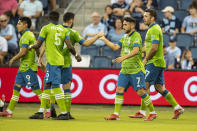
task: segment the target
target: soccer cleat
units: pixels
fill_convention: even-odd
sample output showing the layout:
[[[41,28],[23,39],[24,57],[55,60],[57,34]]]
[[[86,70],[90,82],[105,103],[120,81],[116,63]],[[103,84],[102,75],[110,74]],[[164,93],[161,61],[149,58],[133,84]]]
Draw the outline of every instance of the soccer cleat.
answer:
[[[4,112],[0,112],[0,116],[8,118],[11,118],[12,116],[12,114],[8,113],[7,110],[2,111]]]
[[[44,118],[50,118],[51,116],[51,112],[46,112],[44,116]]]
[[[50,113],[51,111],[51,116],[52,118],[56,118],[57,116],[56,111],[54,106],[51,106]]]
[[[28,118],[30,119],[43,119],[43,112],[38,112],[33,115]]]
[[[132,118],[145,118],[145,115],[144,115],[139,112],[137,112],[137,113],[133,115],[130,115],[127,117]]]
[[[120,120],[120,117],[119,116],[115,114],[112,114],[108,117],[104,117],[105,120]]]
[[[68,112],[69,116],[69,119],[76,119],[69,113],[71,112]]]
[[[148,118],[143,121],[151,121],[155,119],[156,119],[157,115],[156,113],[154,114],[149,114]]]
[[[185,109],[181,108],[174,111],[174,117],[173,115],[172,119],[178,119],[181,114],[183,114],[184,110]]]
[[[67,113],[66,114],[62,114],[58,115],[55,119],[54,117],[53,120],[69,120],[69,114]]]

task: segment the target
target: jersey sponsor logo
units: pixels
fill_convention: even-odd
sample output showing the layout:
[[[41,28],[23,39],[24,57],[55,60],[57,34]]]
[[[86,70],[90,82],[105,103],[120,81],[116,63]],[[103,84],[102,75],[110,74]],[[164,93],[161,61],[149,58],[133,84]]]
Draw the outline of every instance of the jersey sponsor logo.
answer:
[[[20,93],[23,97],[30,98],[36,96],[36,94],[32,92],[31,87],[28,87],[28,85],[27,86],[21,89]],[[39,75],[37,75],[38,80],[40,88],[42,87],[42,81]],[[26,78],[29,79],[30,79],[30,76],[28,75],[27,74]],[[29,81],[28,79],[28,83],[29,83]]]
[[[114,99],[116,94],[116,84],[118,77],[119,76],[114,74],[110,74],[105,76],[104,76],[100,82],[99,87],[99,91],[102,96],[107,99]]]
[[[189,101],[196,102],[197,100],[197,76],[193,76],[188,79],[187,80],[184,85],[184,92],[185,96]]]
[[[151,85],[150,88],[150,96],[152,101],[157,100],[161,97],[161,94],[156,91],[154,85]]]

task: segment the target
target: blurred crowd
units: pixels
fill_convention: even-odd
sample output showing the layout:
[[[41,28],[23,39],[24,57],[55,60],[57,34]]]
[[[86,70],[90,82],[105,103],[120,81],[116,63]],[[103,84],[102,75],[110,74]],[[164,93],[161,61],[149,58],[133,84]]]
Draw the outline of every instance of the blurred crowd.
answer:
[[[160,25],[165,36],[164,39],[164,51],[167,67],[167,69],[196,69],[197,65],[197,45],[197,0],[193,0],[186,9],[182,9],[180,5],[177,6],[182,1],[188,2],[192,0],[170,0],[175,2],[178,4],[174,6],[170,3],[165,6],[162,6],[162,0],[111,0],[111,5],[108,5],[104,8],[105,12],[103,15],[97,12],[93,12],[91,16],[92,22],[90,25],[86,26],[82,34],[85,39],[89,39],[91,38],[101,31],[105,33],[107,38],[114,43],[118,43],[118,42],[125,33],[122,27],[122,21],[124,17],[133,17],[137,20],[136,31],[139,31],[142,37],[143,41],[145,40],[145,35],[148,28],[143,21],[143,16],[145,9],[152,8],[156,9],[158,13],[157,23]],[[27,16],[31,18],[32,22],[31,30],[35,30],[38,29],[38,21],[41,16],[47,15],[50,10],[56,10],[56,0],[0,0],[0,65],[7,64],[8,60],[12,57],[17,53],[19,49],[18,45],[18,41],[20,37],[16,29],[16,25],[19,17],[23,16]],[[102,50],[106,49],[105,44],[102,40],[97,40],[94,44],[95,47],[99,49],[98,54],[96,55],[102,56],[103,54]],[[180,40],[179,34],[185,34],[191,39],[191,43],[180,44],[180,41],[183,43],[182,39]],[[88,54],[82,48],[82,54]],[[112,58],[117,56],[118,53],[113,53],[116,54]],[[185,35],[181,36],[184,40]]]

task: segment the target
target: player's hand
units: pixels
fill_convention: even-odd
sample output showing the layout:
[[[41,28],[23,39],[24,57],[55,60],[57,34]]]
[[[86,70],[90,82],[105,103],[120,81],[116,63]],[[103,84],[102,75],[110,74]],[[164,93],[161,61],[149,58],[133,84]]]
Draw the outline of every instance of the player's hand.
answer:
[[[97,34],[99,38],[105,36],[104,32],[101,32]]]
[[[147,60],[146,57],[143,61],[144,67],[147,63]]]
[[[31,52],[33,45],[30,45],[28,48],[28,50],[30,50]]]
[[[46,67],[43,62],[42,60],[43,59],[39,57],[38,62],[40,65],[41,70],[44,72],[46,72]]]
[[[103,36],[99,38],[100,40],[104,41],[106,39],[105,36]]]
[[[119,57],[111,61],[114,62],[115,62],[119,64],[123,61],[124,61],[124,58],[123,57]]]
[[[80,55],[78,53],[75,57],[75,59],[78,61],[76,62],[80,62],[82,59]]]
[[[9,67],[11,67],[14,61],[12,58],[9,62]]]

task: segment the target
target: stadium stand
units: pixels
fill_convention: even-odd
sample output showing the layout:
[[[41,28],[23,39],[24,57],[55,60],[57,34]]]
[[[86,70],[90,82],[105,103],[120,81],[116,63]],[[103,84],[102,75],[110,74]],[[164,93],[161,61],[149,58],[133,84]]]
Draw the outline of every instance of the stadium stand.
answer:
[[[106,56],[95,56],[93,62],[93,67],[96,68],[111,68],[111,63],[112,59]]]
[[[110,48],[108,46],[104,46],[102,49],[102,56],[108,56],[108,57],[113,59],[117,57],[118,56],[120,56],[120,50],[116,51],[114,51]]]
[[[183,34],[179,33],[178,35],[177,33],[177,46],[182,47],[188,48],[193,46],[193,40],[194,42],[192,35],[188,34]]]
[[[171,6],[175,9],[179,8],[178,7],[177,0],[159,0],[159,9],[163,9],[167,6]]]
[[[189,5],[191,4],[193,0],[180,0],[180,9],[188,10]]]

